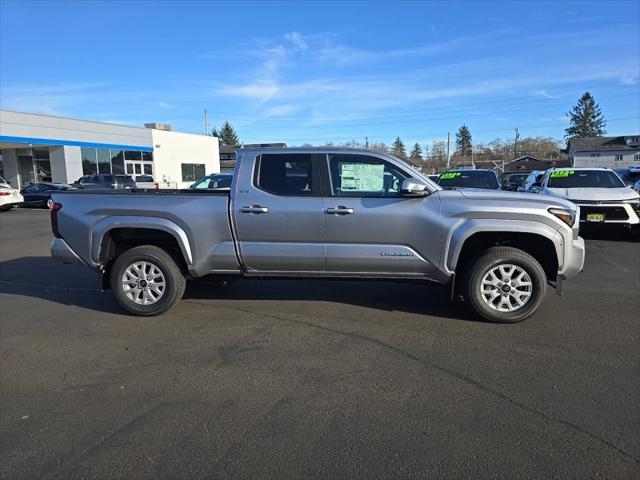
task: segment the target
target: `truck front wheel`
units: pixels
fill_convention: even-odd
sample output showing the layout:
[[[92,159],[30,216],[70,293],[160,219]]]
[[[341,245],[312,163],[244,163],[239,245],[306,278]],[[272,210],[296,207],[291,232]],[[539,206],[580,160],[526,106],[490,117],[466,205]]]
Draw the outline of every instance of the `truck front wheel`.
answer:
[[[544,269],[536,259],[527,253],[519,249],[511,247],[492,247],[482,254],[466,269],[465,276],[466,297],[474,311],[484,318],[493,322],[508,323],[513,323],[521,321],[533,314],[538,308],[545,294],[547,281]]]
[[[165,251],[158,247],[149,245],[143,245],[126,251],[115,260],[110,273],[110,283],[113,294],[117,302],[129,313],[141,316],[151,316],[161,314],[165,312],[181,299],[185,289],[186,281],[175,261]]]

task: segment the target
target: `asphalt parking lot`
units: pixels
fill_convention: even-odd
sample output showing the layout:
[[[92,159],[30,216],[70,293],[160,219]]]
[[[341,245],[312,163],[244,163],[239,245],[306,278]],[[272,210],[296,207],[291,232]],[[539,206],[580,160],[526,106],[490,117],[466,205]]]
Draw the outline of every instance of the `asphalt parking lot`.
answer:
[[[407,283],[359,282],[245,281],[223,287],[206,283],[190,286],[178,307],[157,319],[124,316],[108,292],[98,292],[94,274],[81,267],[54,263],[48,256],[50,236],[47,210],[16,210],[0,215],[0,478],[397,478],[639,478],[640,469],[640,242],[589,239],[585,272],[567,284],[565,297],[549,294],[537,316],[517,325],[497,325],[473,320],[460,305],[450,305],[444,289]]]

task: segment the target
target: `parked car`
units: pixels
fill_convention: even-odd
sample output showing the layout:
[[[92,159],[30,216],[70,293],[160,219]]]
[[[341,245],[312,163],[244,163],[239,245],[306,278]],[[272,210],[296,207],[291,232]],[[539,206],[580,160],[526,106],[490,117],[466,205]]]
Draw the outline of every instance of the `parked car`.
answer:
[[[539,193],[539,189],[541,185],[541,182],[544,176],[545,171],[535,170],[530,172],[528,176],[521,186],[517,188],[517,191],[522,192],[535,193]]]
[[[472,188],[477,189],[500,190],[500,183],[494,170],[487,169],[463,169],[459,170],[449,170],[444,172],[439,175],[437,182],[440,186],[446,189],[467,189]]]
[[[121,174],[98,174],[94,175],[84,176],[73,184],[79,189],[88,189],[92,190],[99,189],[112,189],[116,190],[123,189],[136,189],[136,184],[130,176]]]
[[[614,170],[625,184],[626,185],[633,188],[635,183],[640,180],[640,167],[631,166],[626,169],[618,169]]]
[[[0,177],[0,211],[7,211],[11,209],[16,206],[20,206],[23,202],[23,198],[19,191],[19,190],[13,188],[4,178]]]
[[[640,192],[640,180],[637,180],[634,185],[633,188],[636,192]]]
[[[43,183],[32,184],[22,189],[21,193],[24,198],[24,207],[31,207],[50,208],[53,202],[51,199],[51,193],[55,191],[62,191],[70,189],[75,187],[64,184],[59,184],[47,183],[41,182]]]
[[[640,223],[640,195],[631,188],[626,186],[615,172],[607,168],[555,168],[547,171],[542,181],[540,193],[544,195],[556,198],[560,197],[571,201],[580,207],[580,224],[597,224],[609,226],[620,226],[632,229],[637,229]]]
[[[159,188],[159,183],[155,182],[153,176],[149,175],[135,175],[134,180],[136,188],[143,189],[155,189]]]
[[[186,279],[206,276],[243,277],[393,278],[449,285],[452,298],[462,294],[478,316],[497,322],[517,322],[537,311],[549,283],[557,288],[583,269],[584,241],[577,235],[576,206],[564,199],[493,191],[468,190],[446,191],[402,161],[385,153],[347,149],[255,149],[240,149],[230,190],[142,191],[104,193],[92,191],[56,192],[51,210],[54,237],[51,255],[62,262],[83,264],[97,270],[103,288],[111,288],[118,303],[132,315],[155,315],[165,312],[182,297]]]
[[[205,176],[198,180],[189,187],[191,189],[230,189],[231,184],[233,176],[232,174],[222,173]]]
[[[529,176],[530,172],[519,172],[515,173],[509,173],[505,175],[502,184],[504,190],[511,191],[518,191],[518,188],[523,186],[525,182]]]

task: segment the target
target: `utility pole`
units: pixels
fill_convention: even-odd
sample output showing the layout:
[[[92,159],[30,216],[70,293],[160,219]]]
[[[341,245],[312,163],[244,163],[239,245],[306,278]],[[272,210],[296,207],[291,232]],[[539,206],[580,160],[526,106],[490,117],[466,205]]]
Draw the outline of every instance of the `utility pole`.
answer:
[[[517,158],[517,147],[519,136],[519,129],[520,128],[516,127],[515,132],[514,151],[514,159]]]
[[[369,141],[368,137],[369,136],[365,137],[365,148],[368,149],[369,149]]]
[[[451,168],[450,167],[450,148],[451,136],[450,132],[448,132],[447,149],[447,169]]]
[[[208,122],[208,112],[206,108],[204,110],[204,133],[205,135],[209,135]]]
[[[471,163],[473,168],[475,169],[474,156],[473,147],[473,143],[471,143]]]

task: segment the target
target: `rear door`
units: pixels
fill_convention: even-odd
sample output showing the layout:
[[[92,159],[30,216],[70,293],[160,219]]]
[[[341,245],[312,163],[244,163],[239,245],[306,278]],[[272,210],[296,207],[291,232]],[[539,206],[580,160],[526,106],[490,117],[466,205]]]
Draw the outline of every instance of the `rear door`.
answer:
[[[403,180],[410,177],[412,173],[397,162],[370,154],[333,153],[326,155],[321,155],[325,230],[326,248],[326,271],[338,274],[373,276],[415,275],[419,276],[436,270],[441,244],[441,226],[440,201],[438,194],[417,198],[401,196],[400,191]]]
[[[322,272],[324,268],[324,246],[323,207],[320,192],[317,154],[312,151],[305,153],[265,153],[257,155],[254,162],[251,156],[256,154],[249,151],[242,153],[245,157],[240,161],[233,199],[232,209],[239,253],[247,272],[302,274],[306,272]]]

